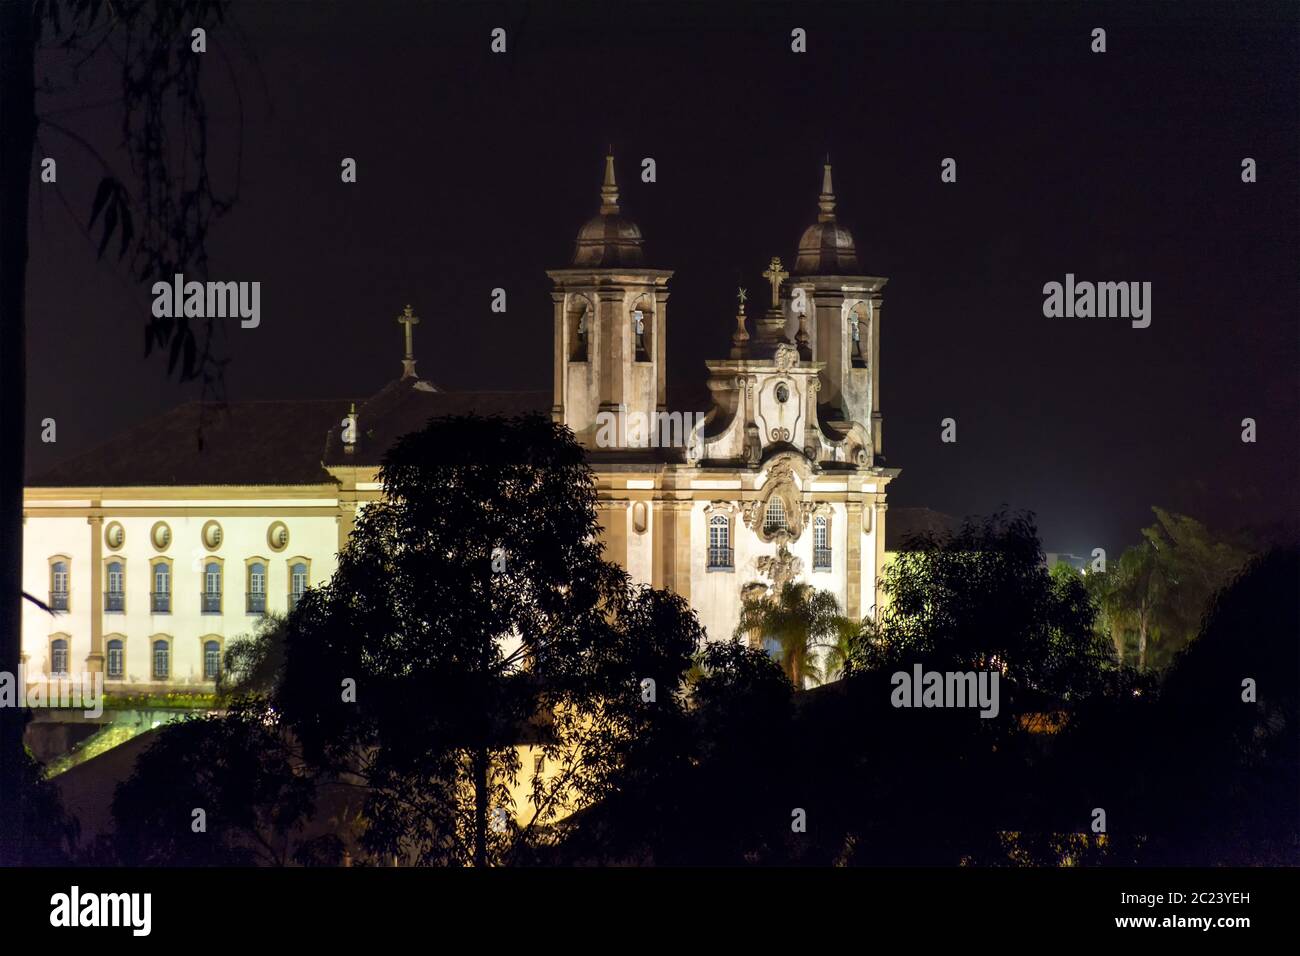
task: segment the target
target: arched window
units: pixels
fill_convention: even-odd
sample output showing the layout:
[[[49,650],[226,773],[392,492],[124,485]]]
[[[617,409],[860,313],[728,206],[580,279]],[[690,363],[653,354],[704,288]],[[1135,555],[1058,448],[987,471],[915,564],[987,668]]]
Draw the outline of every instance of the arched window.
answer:
[[[769,535],[777,531],[786,529],[786,515],[783,499],[778,495],[773,495],[768,504],[764,519],[764,532]]]
[[[154,563],[152,570],[153,584],[151,595],[151,609],[153,613],[170,613],[170,574],[171,568],[169,562],[160,560]]]
[[[49,605],[52,610],[61,611],[68,611],[69,580],[68,561],[58,560],[51,563],[50,600]]]
[[[867,368],[868,341],[867,343],[868,317],[866,304],[860,303],[852,309],[849,315],[851,341],[850,356],[853,367],[858,368]]]
[[[830,570],[832,563],[832,556],[829,532],[829,519],[822,514],[814,518],[813,526],[814,534],[814,557],[813,566],[814,570]]]
[[[216,562],[208,562],[205,567],[204,578],[204,590],[202,596],[202,614],[221,614],[222,566]]]
[[[253,562],[248,565],[247,598],[247,614],[264,614],[266,610],[266,566],[260,562]]]
[[[112,561],[107,564],[107,589],[105,595],[105,612],[122,613],[124,609],[124,578],[123,563],[116,561]]]
[[[724,514],[715,514],[709,520],[709,554],[707,568],[712,569],[731,569],[734,565],[734,555],[731,547],[730,532],[730,517]]]
[[[120,639],[112,639],[107,642],[107,678],[112,679],[122,679],[124,672],[124,642]]]
[[[646,313],[640,309],[632,311],[632,329],[635,352],[635,360],[639,362],[650,362],[649,345],[649,338],[646,325]]]
[[[295,608],[301,599],[308,585],[308,577],[307,564],[298,561],[290,566],[290,582],[291,586],[289,598],[290,609]]]
[[[591,317],[587,302],[579,299],[571,308],[569,319],[570,336],[569,341],[569,360],[576,362],[586,362],[588,358],[588,347]]]
[[[59,677],[68,676],[69,654],[68,643],[66,639],[59,638],[52,641],[50,645],[50,675]]]
[[[204,675],[204,680],[216,680],[219,675],[221,650],[219,642],[211,639],[203,643]]]
[[[153,667],[152,672],[154,680],[166,680],[169,676],[169,666],[170,650],[168,642],[163,639],[158,639],[153,642]]]

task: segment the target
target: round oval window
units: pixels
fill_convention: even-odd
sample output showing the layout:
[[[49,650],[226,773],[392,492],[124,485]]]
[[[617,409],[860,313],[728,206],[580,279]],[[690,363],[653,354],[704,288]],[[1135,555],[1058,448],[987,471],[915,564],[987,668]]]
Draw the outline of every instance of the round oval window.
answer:
[[[786,384],[780,383],[776,386],[775,393],[776,400],[780,403],[784,403],[788,401],[789,397],[789,390]]]
[[[170,529],[166,523],[162,522],[158,522],[154,526],[151,532],[151,538],[154,545],[157,550],[164,550],[171,544],[171,534]]]
[[[286,548],[289,540],[289,533],[287,528],[283,522],[276,521],[272,524],[268,530],[268,542],[270,547],[276,551],[281,551]]]
[[[106,542],[109,548],[113,550],[120,549],[124,542],[124,531],[122,527],[119,523],[114,522],[108,525],[105,534]]]

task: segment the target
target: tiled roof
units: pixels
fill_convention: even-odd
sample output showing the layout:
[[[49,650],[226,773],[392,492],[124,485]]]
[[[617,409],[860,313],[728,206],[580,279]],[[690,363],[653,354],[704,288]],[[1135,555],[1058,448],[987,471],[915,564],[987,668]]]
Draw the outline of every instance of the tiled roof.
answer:
[[[219,405],[190,402],[124,432],[29,479],[28,486],[45,487],[282,484],[309,484],[331,480],[321,464],[327,431],[347,414],[349,400],[239,402]]]
[[[29,479],[28,487],[310,484],[332,481],[325,465],[379,466],[387,449],[402,435],[418,430],[432,417],[469,414],[513,416],[529,412],[550,413],[551,391],[442,392],[411,379],[394,381],[369,399],[356,402],[359,435],[353,455],[342,452],[341,427],[353,403],[349,400],[279,401],[242,402],[222,405],[187,403]]]
[[[351,453],[345,452],[341,437],[341,420],[333,423],[324,452],[324,461],[329,466],[352,465],[378,466],[384,454],[401,436],[420,430],[433,417],[468,415],[509,417],[534,412],[549,416],[553,398],[551,391],[493,391],[451,392],[428,390],[428,386],[413,379],[393,381],[374,396],[357,405],[357,436]]]

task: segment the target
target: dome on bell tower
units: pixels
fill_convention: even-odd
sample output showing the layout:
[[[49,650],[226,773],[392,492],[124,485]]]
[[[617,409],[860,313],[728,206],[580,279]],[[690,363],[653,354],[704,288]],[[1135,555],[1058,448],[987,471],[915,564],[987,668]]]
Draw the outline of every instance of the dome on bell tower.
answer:
[[[824,166],[822,191],[819,197],[819,214],[816,222],[807,227],[800,239],[794,271],[794,275],[857,275],[860,271],[854,241],[850,232],[836,221],[831,165],[828,158]]]
[[[644,264],[643,239],[639,226],[620,215],[613,157],[611,153],[606,155],[604,180],[601,190],[601,205],[598,214],[586,222],[578,232],[572,266],[577,267],[602,268],[641,268]]]

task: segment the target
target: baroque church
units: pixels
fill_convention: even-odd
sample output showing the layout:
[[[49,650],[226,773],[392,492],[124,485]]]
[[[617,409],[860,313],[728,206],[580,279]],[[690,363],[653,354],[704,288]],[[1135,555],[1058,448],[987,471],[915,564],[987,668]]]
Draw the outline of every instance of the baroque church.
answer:
[[[837,219],[831,164],[825,163],[815,220],[803,231],[791,269],[774,257],[763,274],[769,285],[751,306],[740,289],[730,353],[706,363],[707,407],[672,407],[666,388],[669,287],[673,273],[648,263],[640,228],[622,213],[613,157],[607,155],[598,211],[579,232],[570,264],[547,272],[553,284],[553,389],[549,392],[448,392],[417,376],[413,327],[420,321],[409,306],[399,318],[406,340],[401,375],[367,400],[234,402],[219,411],[189,403],[42,474],[25,489],[24,589],[47,600],[53,615],[29,604],[24,609],[23,664],[29,681],[62,674],[103,673],[107,692],[204,691],[216,677],[227,641],[249,633],[264,614],[289,611],[307,588],[328,579],[360,509],[380,496],[377,469],[392,442],[438,415],[548,412],[583,443],[596,479],[605,554],[639,582],[676,591],[692,605],[712,639],[731,637],[745,596],[795,579],[832,593],[852,620],[873,612],[884,565],[887,485],[900,473],[883,461],[879,374],[883,278],[862,274],[852,235]]]

